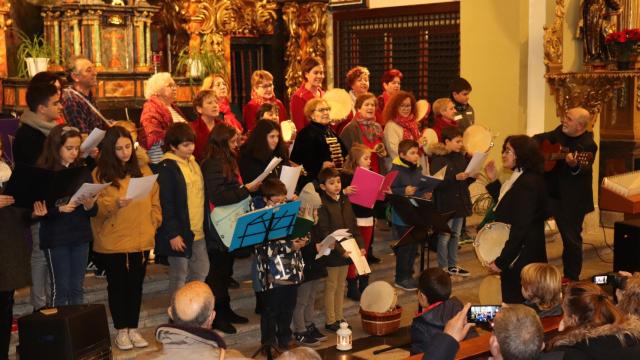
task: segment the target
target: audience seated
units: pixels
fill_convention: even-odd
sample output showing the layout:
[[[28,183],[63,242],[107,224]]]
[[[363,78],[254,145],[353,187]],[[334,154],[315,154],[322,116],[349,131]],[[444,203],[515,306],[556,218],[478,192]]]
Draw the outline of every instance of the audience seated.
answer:
[[[512,304],[503,307],[500,313],[496,316],[493,326],[493,332],[490,338],[490,350],[495,360],[524,359],[539,359],[544,346],[544,331],[539,318],[534,310],[524,305],[516,304]]]
[[[545,263],[532,263],[527,265],[522,269],[521,274],[522,293],[525,299],[524,304],[534,309],[540,318],[562,315],[561,299],[562,287],[562,274],[555,266]]]
[[[245,359],[239,352],[232,350],[227,350],[223,339],[210,328],[216,315],[214,308],[215,301],[214,296],[208,285],[200,281],[193,281],[186,284],[174,293],[168,313],[172,323],[159,326],[156,331],[156,340],[162,343],[162,349],[138,358],[143,359]]]
[[[563,352],[563,359],[567,360],[578,359],[614,359],[619,360],[640,358],[640,321],[637,317],[630,315],[625,315],[622,311],[615,307],[607,295],[598,285],[582,282],[576,282],[568,285],[563,294],[563,306],[564,316],[559,328],[560,334],[551,340],[550,348],[555,351]]]

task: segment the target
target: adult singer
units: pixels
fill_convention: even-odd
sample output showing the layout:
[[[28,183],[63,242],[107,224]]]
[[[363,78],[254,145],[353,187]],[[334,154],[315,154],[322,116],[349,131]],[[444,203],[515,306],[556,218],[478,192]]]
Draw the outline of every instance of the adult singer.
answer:
[[[545,243],[544,224],[546,216],[546,200],[544,179],[542,174],[543,170],[543,159],[536,142],[531,138],[525,135],[514,135],[506,138],[502,151],[502,159],[504,168],[513,170],[511,177],[501,184],[498,179],[498,173],[493,161],[489,162],[485,168],[487,176],[491,182],[485,187],[497,203],[494,209],[495,221],[510,224],[510,231],[509,236],[501,253],[495,261],[489,264],[489,268],[492,272],[500,273],[501,283],[502,301],[506,303],[522,303],[524,299],[521,290],[520,273],[522,268],[532,262],[547,262]]]
[[[563,241],[563,258],[564,277],[574,281],[579,280],[582,264],[582,225],[586,214],[594,210],[592,187],[592,163],[598,148],[593,139],[593,133],[586,130],[591,116],[588,111],[583,108],[578,107],[568,110],[558,127],[552,131],[536,135],[535,139],[540,142],[547,140],[553,144],[558,144],[569,150],[564,160],[559,160],[554,168],[545,174],[549,197],[549,209],[556,222]],[[590,161],[579,162],[575,154],[586,152],[593,154]]]

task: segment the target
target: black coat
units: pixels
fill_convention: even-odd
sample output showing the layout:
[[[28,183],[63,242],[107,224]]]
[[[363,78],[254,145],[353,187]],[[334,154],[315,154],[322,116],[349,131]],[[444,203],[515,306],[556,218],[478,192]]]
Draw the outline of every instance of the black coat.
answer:
[[[433,175],[447,165],[447,167],[443,181],[438,185],[434,191],[434,198],[437,208],[440,213],[445,213],[454,211],[453,218],[465,217],[471,215],[472,211],[472,205],[470,197],[469,186],[476,180],[472,177],[465,180],[456,180],[456,175],[465,171],[469,161],[462,152],[448,152],[441,143],[431,151],[437,150],[431,159],[430,170]]]
[[[414,318],[411,325],[411,355],[427,352],[432,343],[435,334],[442,333],[447,322],[457,314],[463,307],[462,303],[456,298],[450,298],[434,308],[424,312]]]
[[[10,291],[27,286],[31,286],[31,269],[30,265],[31,251],[31,247],[25,235],[31,222],[31,211],[11,206],[0,208],[0,227],[2,234],[0,237],[0,266],[0,291]]]
[[[17,129],[13,143],[12,150],[14,161],[30,165],[35,165],[42,152],[46,136],[40,131],[24,123]]]
[[[515,182],[496,207],[495,212],[495,221],[511,225],[509,237],[500,255],[495,261],[496,266],[502,270],[501,277],[501,282],[503,301],[507,303],[520,303],[524,301],[521,293],[520,272],[525,265],[535,262],[547,262],[544,227],[546,215],[546,194],[544,180],[542,175],[534,172],[525,171]],[[487,189],[493,198],[497,202],[501,184],[498,180],[487,185]]]
[[[307,183],[316,180],[319,173],[322,167],[323,162],[328,161],[332,161],[329,146],[326,141],[326,137],[335,137],[339,143],[341,147],[343,157],[347,156],[347,150],[343,143],[331,129],[329,126],[323,125],[316,122],[310,122],[307,126],[300,131],[296,138],[291,154],[290,160],[298,164],[303,165],[307,175],[300,178],[299,185],[303,186]]]
[[[567,213],[583,215],[594,210],[593,194],[592,189],[592,177],[593,171],[592,167],[593,161],[581,169],[578,165],[574,168],[569,167],[564,160],[558,160],[555,167],[549,172],[545,173],[545,179],[549,196],[553,199],[558,200],[553,204],[559,208],[551,210],[563,213]],[[554,144],[558,143],[567,148],[572,152],[576,151],[581,152],[592,152],[594,158],[597,151],[598,147],[594,141],[592,132],[586,132],[577,137],[569,137],[562,132],[562,126],[558,126],[555,130],[545,133],[539,134],[534,137],[537,141],[541,142],[546,139]]]

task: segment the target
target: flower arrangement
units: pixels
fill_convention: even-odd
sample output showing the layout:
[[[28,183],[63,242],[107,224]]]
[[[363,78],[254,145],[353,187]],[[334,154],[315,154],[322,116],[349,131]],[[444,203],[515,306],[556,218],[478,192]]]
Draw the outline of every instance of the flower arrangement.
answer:
[[[605,42],[611,51],[615,56],[616,60],[620,62],[626,62],[630,61],[631,55],[638,53],[638,43],[640,43],[640,28],[635,29],[626,29],[611,33],[605,37]]]

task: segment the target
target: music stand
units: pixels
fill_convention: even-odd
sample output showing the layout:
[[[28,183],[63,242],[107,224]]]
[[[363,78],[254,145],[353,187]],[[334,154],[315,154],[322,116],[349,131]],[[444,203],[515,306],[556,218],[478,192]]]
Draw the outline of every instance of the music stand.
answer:
[[[235,226],[233,237],[229,247],[229,251],[260,244],[267,246],[270,241],[279,240],[290,236],[293,232],[300,206],[300,201],[295,201],[251,212],[239,217]],[[252,358],[254,358],[262,351],[266,351],[267,359],[273,360],[272,349],[273,344],[264,344],[253,354]],[[268,264],[268,260],[265,264],[265,271],[269,273]]]

